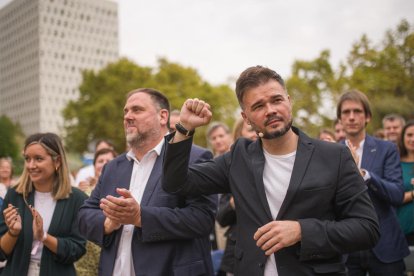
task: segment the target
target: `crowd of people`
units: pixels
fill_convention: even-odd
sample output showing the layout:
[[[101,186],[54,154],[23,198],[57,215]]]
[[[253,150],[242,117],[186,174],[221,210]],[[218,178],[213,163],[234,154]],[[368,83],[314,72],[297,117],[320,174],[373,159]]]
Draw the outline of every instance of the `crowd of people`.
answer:
[[[13,179],[13,165],[10,158],[0,158],[0,259],[3,267],[0,275],[219,275],[388,275],[411,275],[405,261],[410,254],[409,246],[414,246],[414,121],[407,121],[396,113],[383,117],[383,130],[370,136],[365,129],[373,117],[368,97],[358,90],[344,91],[338,102],[332,129],[321,129],[317,137],[313,139],[293,125],[292,102],[282,78],[273,69],[255,65],[242,72],[236,83],[236,94],[242,112],[232,128],[221,122],[211,122],[212,114],[209,103],[196,98],[186,100],[180,110],[170,111],[169,101],[163,93],[151,88],[139,88],[128,93],[123,110],[123,123],[128,149],[119,156],[110,140],[97,141],[92,165],[82,168],[72,182],[61,138],[52,133],[39,133],[28,136],[23,147],[24,169],[17,181]],[[207,126],[206,137],[210,150],[194,145],[192,138],[197,128]]]

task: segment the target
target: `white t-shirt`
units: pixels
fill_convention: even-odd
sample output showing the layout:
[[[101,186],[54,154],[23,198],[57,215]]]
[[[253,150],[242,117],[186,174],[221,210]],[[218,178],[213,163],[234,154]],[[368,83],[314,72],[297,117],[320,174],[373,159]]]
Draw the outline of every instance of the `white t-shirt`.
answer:
[[[93,177],[95,176],[95,172],[94,165],[89,165],[84,167],[79,170],[76,176],[75,185],[75,187],[78,187],[80,182],[83,181],[87,180],[89,177]]]
[[[51,192],[44,193],[35,191],[34,198],[34,207],[39,213],[43,220],[43,231],[48,232],[51,222],[56,205],[56,201],[53,198]],[[33,255],[31,255],[31,260],[35,261],[40,262],[43,248],[43,243],[40,243],[36,253]],[[33,240],[32,249],[36,243],[40,242],[36,240]]]
[[[267,199],[273,219],[276,219],[287,192],[291,177],[296,155],[296,151],[285,155],[272,155],[264,150],[265,162],[263,176],[264,185]],[[267,258],[264,275],[267,276],[277,276],[278,274],[274,254],[273,254]]]

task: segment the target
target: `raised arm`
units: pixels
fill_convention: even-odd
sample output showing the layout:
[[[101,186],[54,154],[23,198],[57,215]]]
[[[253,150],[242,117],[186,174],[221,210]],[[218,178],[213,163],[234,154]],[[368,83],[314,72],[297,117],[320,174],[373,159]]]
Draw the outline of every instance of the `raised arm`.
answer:
[[[197,127],[206,125],[210,122],[212,115],[209,104],[196,98],[194,99],[187,99],[182,106],[180,116],[180,120],[179,124],[188,132],[194,131]],[[181,131],[177,131],[173,140],[169,143],[174,143],[182,141],[187,139],[191,136],[185,135]]]

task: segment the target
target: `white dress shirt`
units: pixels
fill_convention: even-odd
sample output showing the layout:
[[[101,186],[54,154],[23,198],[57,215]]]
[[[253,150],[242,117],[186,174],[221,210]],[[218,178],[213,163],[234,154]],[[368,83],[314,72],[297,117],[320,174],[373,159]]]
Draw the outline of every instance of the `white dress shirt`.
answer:
[[[146,186],[151,173],[157,158],[160,154],[165,141],[163,138],[157,146],[145,154],[141,161],[137,160],[133,152],[129,151],[126,156],[128,160],[134,162],[129,189],[132,195],[138,203],[140,203]],[[130,224],[131,225],[123,225],[122,233],[116,257],[113,275],[126,276],[130,276],[135,275],[131,247],[135,226]]]

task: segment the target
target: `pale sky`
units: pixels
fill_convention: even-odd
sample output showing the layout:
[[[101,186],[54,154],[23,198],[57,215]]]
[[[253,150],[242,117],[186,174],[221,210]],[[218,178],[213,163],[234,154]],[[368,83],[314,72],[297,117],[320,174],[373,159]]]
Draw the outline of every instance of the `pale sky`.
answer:
[[[365,33],[375,44],[379,43],[387,29],[393,29],[404,18],[414,25],[414,0],[288,0],[154,0],[149,1],[135,0],[113,0],[119,3],[120,55],[127,57],[143,66],[156,66],[158,57],[164,57],[171,61],[195,68],[203,78],[213,84],[228,83],[230,79],[235,78],[247,67],[259,64],[270,67],[286,78],[290,75],[293,62],[297,59],[308,60],[316,58],[323,49],[331,50],[331,63],[336,69],[340,59],[344,61],[353,44]],[[10,0],[0,0],[0,8],[4,3]]]

